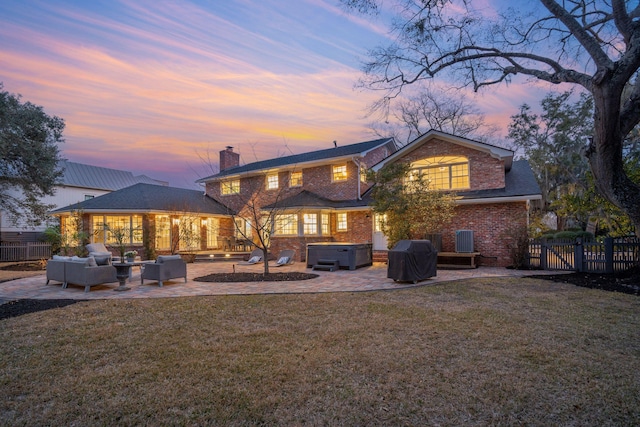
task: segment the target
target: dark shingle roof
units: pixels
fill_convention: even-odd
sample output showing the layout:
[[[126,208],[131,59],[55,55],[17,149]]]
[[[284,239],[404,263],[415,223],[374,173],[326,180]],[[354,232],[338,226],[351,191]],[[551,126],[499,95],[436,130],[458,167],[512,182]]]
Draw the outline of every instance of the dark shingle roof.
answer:
[[[276,204],[264,206],[263,209],[267,210],[276,208],[281,209],[306,208],[316,208],[335,209],[351,207],[362,207],[368,205],[368,201],[362,200],[339,200],[339,201],[328,199],[306,190],[302,190],[301,192],[291,197],[282,200]]]
[[[64,171],[61,181],[61,185],[76,187],[115,191],[138,183],[144,183],[158,185],[166,185],[166,182],[155,180],[144,175],[134,176],[131,172],[78,163],[67,161],[62,161],[59,165]]]
[[[477,199],[502,197],[532,196],[541,194],[540,188],[527,160],[519,160],[513,162],[511,169],[505,175],[505,188],[501,189],[482,190],[462,192],[456,194],[464,199]]]
[[[195,182],[205,182],[212,179],[220,178],[225,176],[251,172],[291,165],[291,166],[303,163],[353,155],[366,152],[379,146],[393,141],[392,137],[374,140],[342,146],[299,154],[281,157],[255,162],[226,169],[216,174],[198,180]]]
[[[228,208],[206,195],[201,191],[140,183],[120,190],[52,211],[54,213],[68,212],[72,210],[97,211],[136,211],[140,212],[161,211],[172,211],[208,214],[230,214],[231,212]]]

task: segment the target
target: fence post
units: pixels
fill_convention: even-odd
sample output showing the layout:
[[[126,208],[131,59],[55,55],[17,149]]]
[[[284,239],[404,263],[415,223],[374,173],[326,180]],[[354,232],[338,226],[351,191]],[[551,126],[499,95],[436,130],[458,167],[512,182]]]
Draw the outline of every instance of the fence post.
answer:
[[[541,239],[540,244],[540,267],[543,271],[548,269],[547,256],[547,252],[546,239]]]
[[[611,237],[606,237],[604,240],[605,265],[605,273],[609,274],[614,273],[614,261],[613,246],[614,239]]]
[[[578,272],[583,272],[584,268],[584,247],[582,238],[577,238],[575,243],[574,250],[575,270]]]

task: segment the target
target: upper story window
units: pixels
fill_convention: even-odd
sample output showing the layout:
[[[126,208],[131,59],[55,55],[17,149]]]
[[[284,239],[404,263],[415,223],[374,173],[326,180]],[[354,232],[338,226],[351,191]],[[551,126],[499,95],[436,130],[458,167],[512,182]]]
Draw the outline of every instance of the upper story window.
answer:
[[[359,176],[360,174],[360,180],[362,183],[366,183],[367,181],[367,170],[365,166],[361,166]]]
[[[232,180],[226,181],[221,182],[221,194],[224,195],[239,194],[240,192],[240,181],[241,180],[237,179],[236,180]]]
[[[332,168],[332,181],[343,181],[347,179],[347,166],[345,165],[334,165]]]
[[[84,198],[85,201],[88,200],[92,199],[96,196],[92,195],[86,195],[85,193]]]
[[[294,171],[296,172],[291,172],[290,176],[289,185],[291,187],[297,187],[302,186],[303,182],[303,178],[302,173],[301,171]]]
[[[430,189],[439,190],[445,190],[466,189],[470,188],[469,179],[469,162],[467,158],[463,156],[440,156],[423,159],[415,162],[411,164],[412,171],[410,177],[418,175],[421,175],[423,179],[430,183]]]
[[[278,173],[274,174],[267,175],[266,184],[266,186],[267,190],[274,190],[278,189],[279,184]]]

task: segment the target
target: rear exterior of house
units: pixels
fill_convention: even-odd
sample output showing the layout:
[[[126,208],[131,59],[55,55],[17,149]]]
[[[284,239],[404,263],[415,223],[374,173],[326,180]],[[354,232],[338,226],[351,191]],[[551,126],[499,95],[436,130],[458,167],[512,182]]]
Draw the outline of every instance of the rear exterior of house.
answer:
[[[157,254],[188,250],[238,250],[240,239],[257,240],[255,224],[263,224],[269,232],[270,252],[275,255],[283,250],[294,250],[296,261],[306,261],[307,244],[323,242],[371,244],[378,260],[386,259],[387,241],[383,232],[384,216],[372,212],[370,195],[372,183],[366,181],[366,170],[376,171],[393,162],[409,162],[413,172],[428,177],[434,190],[452,192],[456,195],[454,218],[432,236],[441,255],[473,252],[478,264],[505,266],[512,265],[512,250],[520,233],[527,229],[530,203],[541,198],[540,190],[527,161],[514,161],[511,150],[431,130],[400,149],[392,138],[380,139],[287,156],[241,165],[239,155],[230,146],[220,152],[220,172],[197,182],[205,184],[205,192],[142,184],[128,187],[54,211],[66,230],[74,210],[82,211],[90,241],[110,244],[108,227],[122,225],[131,231],[130,247]],[[191,246],[182,229],[186,227],[191,235],[200,236],[199,242]]]
[[[364,178],[367,168],[378,170],[391,162],[409,162],[415,171],[428,174],[437,190],[454,192],[457,196],[454,219],[438,232],[442,242],[441,251],[455,253],[458,249],[455,241],[462,235],[471,240],[471,251],[479,253],[479,263],[506,267],[512,263],[511,248],[515,245],[518,232],[527,228],[530,202],[540,199],[540,190],[526,161],[513,161],[513,151],[436,131],[430,131],[399,150],[393,139],[383,139],[241,165],[239,157],[230,146],[220,152],[221,173],[199,180],[206,185],[206,194],[237,213],[235,227],[230,217],[223,228],[227,233],[238,234],[238,228],[250,235],[252,222],[262,220],[257,213],[274,218],[271,239],[271,253],[293,248],[299,261],[305,261],[307,244],[321,242],[371,243],[378,254],[385,254],[387,242],[382,231],[383,217],[372,212],[368,190],[372,187]]]

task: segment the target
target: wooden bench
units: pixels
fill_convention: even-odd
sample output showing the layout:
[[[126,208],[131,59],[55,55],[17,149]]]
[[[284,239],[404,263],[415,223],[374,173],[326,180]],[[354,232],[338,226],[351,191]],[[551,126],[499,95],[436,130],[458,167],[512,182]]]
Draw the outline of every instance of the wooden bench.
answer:
[[[438,256],[437,267],[448,268],[476,268],[478,267],[475,262],[475,258],[481,254],[478,252],[465,253],[453,252],[438,252]],[[459,260],[462,262],[457,262]]]

